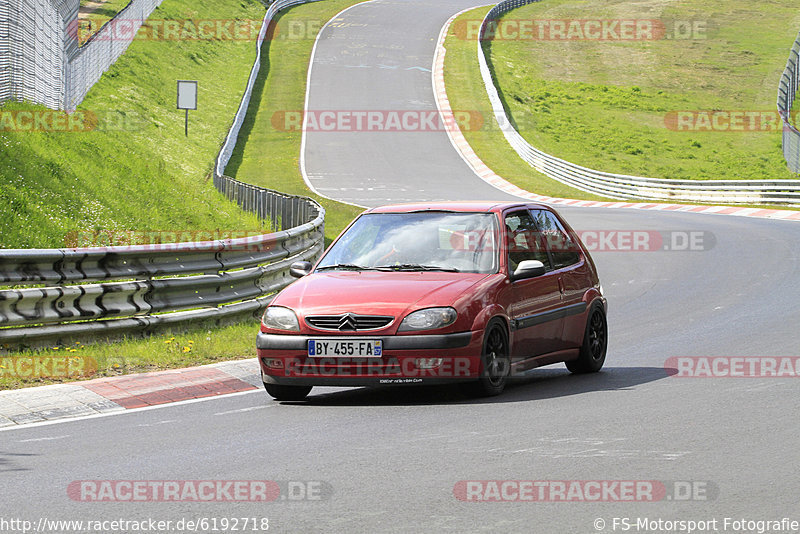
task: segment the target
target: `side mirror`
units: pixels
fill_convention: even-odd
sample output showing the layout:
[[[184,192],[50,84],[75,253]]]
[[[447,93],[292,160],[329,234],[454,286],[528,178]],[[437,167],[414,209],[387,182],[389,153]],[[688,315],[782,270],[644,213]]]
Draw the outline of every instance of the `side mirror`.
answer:
[[[546,273],[545,265],[540,261],[536,260],[525,260],[521,261],[511,277],[512,281],[515,280],[538,277]]]
[[[308,275],[312,271],[313,266],[310,262],[304,261],[299,261],[291,264],[290,269],[290,275],[296,278],[301,278]]]

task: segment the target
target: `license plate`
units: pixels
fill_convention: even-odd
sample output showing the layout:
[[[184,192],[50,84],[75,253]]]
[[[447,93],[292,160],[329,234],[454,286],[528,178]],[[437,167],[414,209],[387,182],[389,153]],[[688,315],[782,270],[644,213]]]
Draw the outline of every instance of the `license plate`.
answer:
[[[308,345],[308,357],[382,357],[382,340],[355,340],[351,339],[339,340],[309,340]]]

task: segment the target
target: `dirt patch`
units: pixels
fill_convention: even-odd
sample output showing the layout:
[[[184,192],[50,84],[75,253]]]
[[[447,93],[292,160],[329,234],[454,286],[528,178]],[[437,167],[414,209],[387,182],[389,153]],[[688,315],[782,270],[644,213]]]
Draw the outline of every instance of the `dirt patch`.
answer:
[[[78,18],[80,20],[86,20],[93,14],[104,7],[108,2],[108,0],[101,0],[93,1],[89,1],[81,2]]]

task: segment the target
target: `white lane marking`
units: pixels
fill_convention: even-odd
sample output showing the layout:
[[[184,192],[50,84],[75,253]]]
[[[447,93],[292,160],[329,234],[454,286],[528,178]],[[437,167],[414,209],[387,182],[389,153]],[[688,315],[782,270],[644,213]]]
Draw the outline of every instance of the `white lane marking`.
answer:
[[[166,424],[177,422],[177,420],[164,420],[155,423],[149,424],[142,424],[136,425],[139,427],[151,427]]]
[[[439,73],[438,64],[441,60],[441,56],[445,50],[443,45],[446,34],[454,20],[461,15],[469,11],[494,4],[488,4],[470,7],[455,13],[444,25],[441,29],[437,39],[437,43],[432,62],[431,71],[431,81],[433,94],[437,109],[443,124],[447,124],[447,120],[443,106],[444,100],[447,99],[447,107],[450,108],[449,99],[446,95],[446,89],[444,82],[444,68]],[[449,128],[445,128],[448,139],[456,152],[472,172],[480,179],[492,186],[496,189],[504,193],[521,198],[526,198],[515,194],[494,183],[483,178],[460,148],[457,141]],[[437,74],[442,76],[441,89],[445,94],[440,96],[439,89],[439,84],[437,81]]]
[[[264,395],[265,393],[258,389],[255,389],[246,391],[182,401],[140,408],[88,415],[84,416],[67,418],[0,428],[0,432],[22,430],[30,428],[60,424],[77,421],[115,416],[140,412],[167,408],[189,404],[197,403],[240,396],[255,393]]]
[[[49,437],[39,438],[34,438],[30,439],[20,440],[19,443],[36,442],[43,441],[47,441],[63,439],[71,436],[69,435],[64,435],[60,436]]]
[[[258,406],[251,407],[239,409],[220,412],[215,413],[212,415],[219,416],[238,413],[243,413],[273,407],[278,405],[277,403],[273,403],[273,404]]]
[[[322,35],[331,23],[339,18],[346,12],[353,8],[374,2],[374,0],[369,1],[356,4],[344,9],[328,21],[320,30],[317,34],[312,50],[307,71],[306,90],[304,108],[304,116],[307,116],[307,112],[309,108],[312,72],[318,44]],[[319,192],[314,186],[309,178],[306,167],[306,152],[307,138],[305,124],[305,120],[301,130],[301,137],[300,160],[299,164],[302,177],[307,187],[315,194],[326,199],[354,206],[366,210],[366,206],[360,205],[345,201],[333,198]]]

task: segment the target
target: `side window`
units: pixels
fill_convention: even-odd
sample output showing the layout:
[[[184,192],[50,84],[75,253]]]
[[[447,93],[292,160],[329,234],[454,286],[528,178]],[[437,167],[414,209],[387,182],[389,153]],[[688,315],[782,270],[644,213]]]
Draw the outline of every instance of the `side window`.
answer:
[[[567,233],[563,226],[552,212],[545,210],[532,210],[531,212],[541,233],[543,239],[550,251],[553,262],[553,269],[560,269],[580,262],[580,249]]]
[[[530,260],[537,260],[542,262],[547,270],[552,270],[545,244],[532,216],[529,212],[523,210],[508,214],[505,218],[505,227],[508,245],[509,272],[514,272],[521,261]]]

